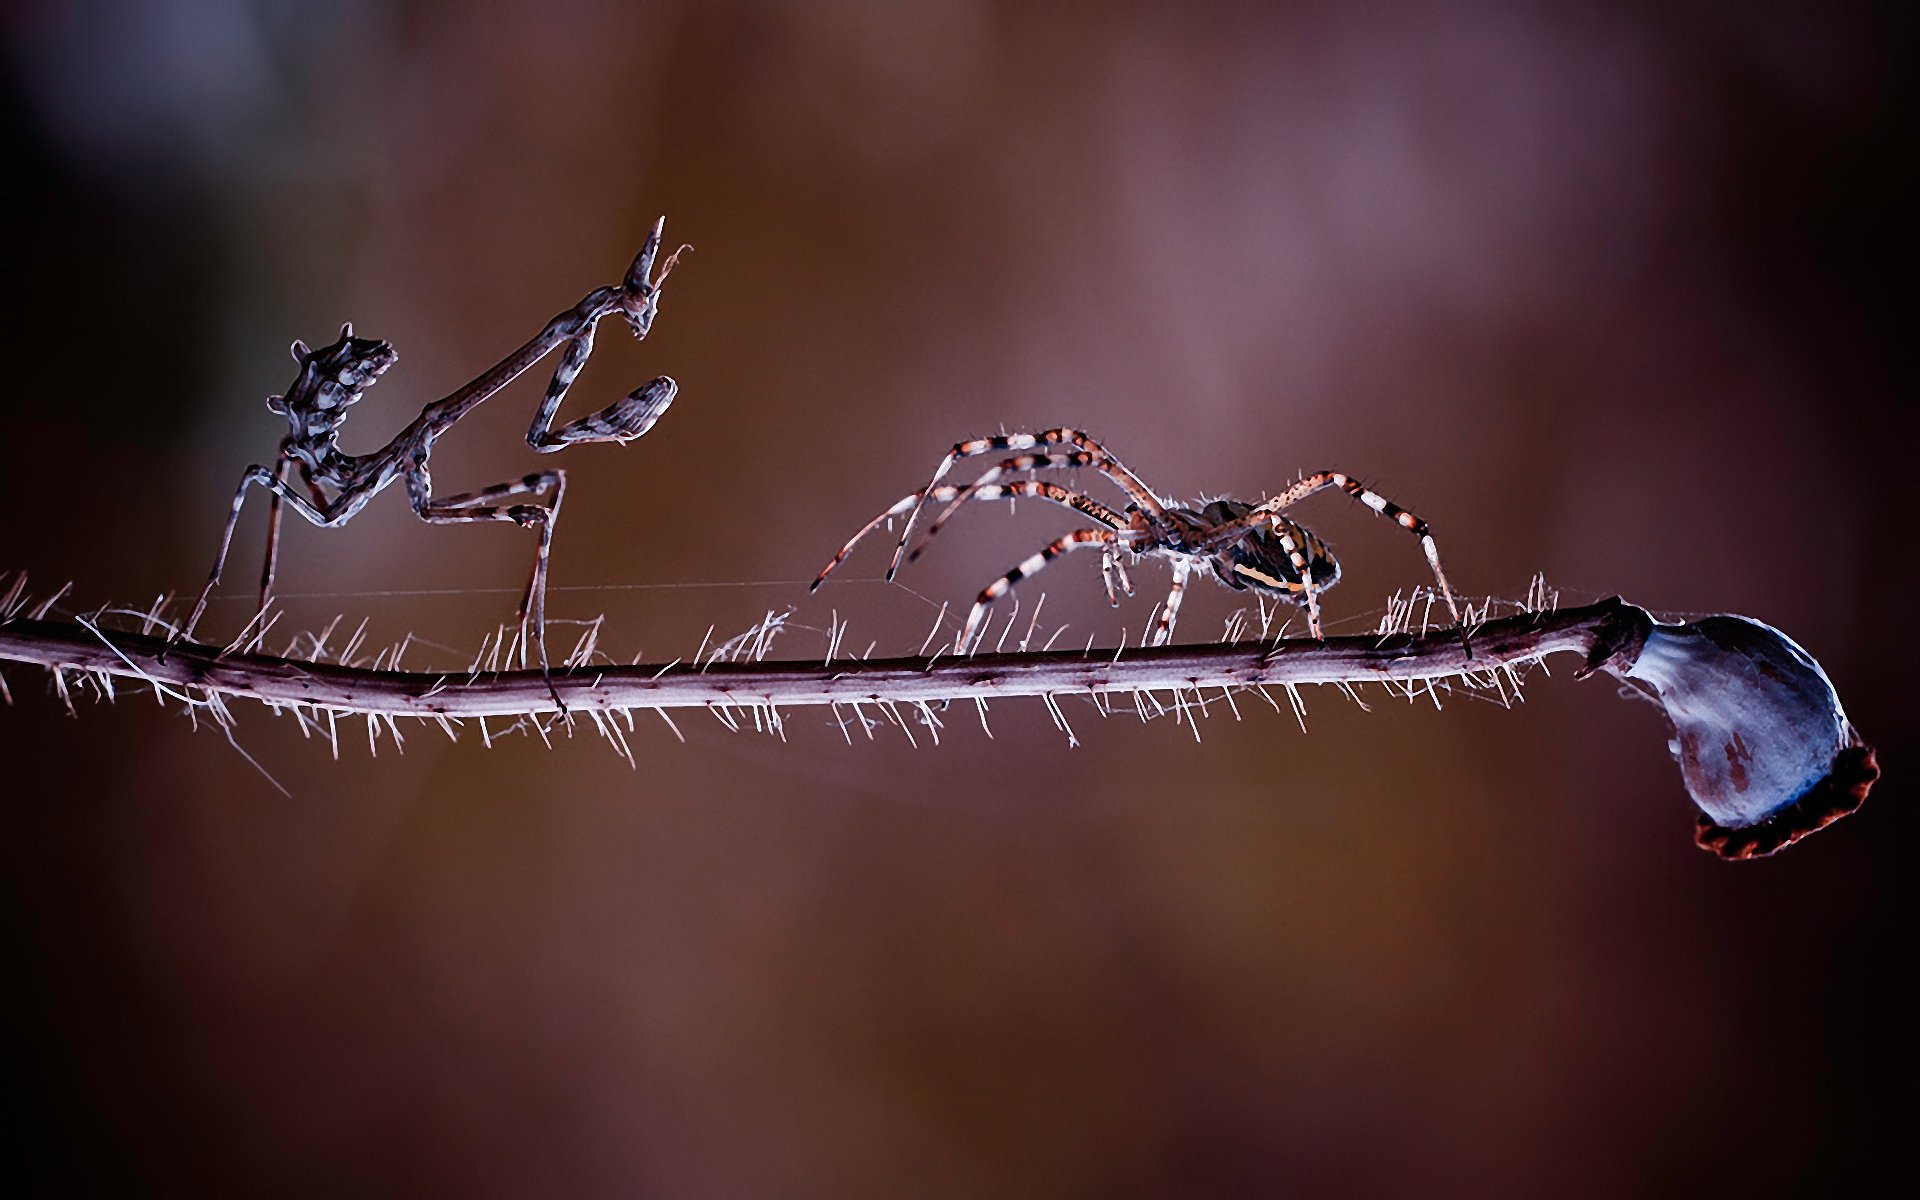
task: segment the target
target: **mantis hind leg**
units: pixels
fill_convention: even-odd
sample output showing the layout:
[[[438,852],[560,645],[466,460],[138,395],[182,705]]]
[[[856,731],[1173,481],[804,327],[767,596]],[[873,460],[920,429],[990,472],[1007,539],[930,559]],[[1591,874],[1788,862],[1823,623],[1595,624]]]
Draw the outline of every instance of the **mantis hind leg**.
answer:
[[[430,477],[422,463],[407,476],[409,498],[415,512],[424,520],[437,524],[503,521],[538,530],[535,554],[528,582],[516,616],[520,626],[520,665],[527,666],[527,644],[532,643],[551,695],[564,714],[566,709],[552,683],[545,637],[545,593],[552,532],[564,498],[565,473],[557,469],[532,473],[519,479],[444,498],[433,497]],[[532,496],[534,502],[502,505],[498,502],[520,495]]]

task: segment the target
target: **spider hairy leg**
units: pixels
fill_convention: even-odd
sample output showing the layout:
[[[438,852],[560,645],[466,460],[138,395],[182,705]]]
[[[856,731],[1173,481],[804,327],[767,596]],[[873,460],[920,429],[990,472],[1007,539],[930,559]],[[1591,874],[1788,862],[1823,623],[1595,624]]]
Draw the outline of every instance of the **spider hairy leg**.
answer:
[[[973,439],[956,444],[936,469],[927,486],[934,488],[961,459],[1004,450],[1030,450],[1038,446],[1072,445],[1092,457],[1090,464],[1112,479],[1128,493],[1132,503],[1147,512],[1157,515],[1163,511],[1162,504],[1145,485],[1091,436],[1076,429],[1060,427],[1038,434],[1020,433]],[[897,573],[907,549],[913,526],[925,502],[924,495],[910,512],[886,575],[890,582]]]
[[[1191,561],[1185,558],[1175,559],[1168,595],[1157,622],[1150,644],[1154,646],[1164,646],[1170,642],[1187,584],[1188,576],[1192,568]]]
[[[985,473],[971,484],[960,490],[928,527],[905,561],[910,564],[916,561],[951,517],[970,500],[996,498],[1006,492],[997,480],[1011,470],[1035,470],[1050,466],[1076,467],[1088,465],[1091,460],[1083,451],[1070,454],[1031,454],[1008,460]],[[1127,518],[1106,505],[1081,494],[1048,483],[1042,494],[1074,509],[1109,528],[1122,529],[1128,526]],[[1126,591],[1131,594],[1131,586],[1126,584]]]
[[[1303,593],[1307,608],[1310,636],[1318,640],[1325,640],[1320,620],[1318,589],[1313,582],[1311,564],[1291,531],[1299,527],[1274,515],[1274,527],[1280,543],[1300,577],[1299,590]]]
[[[1344,473],[1328,471],[1308,476],[1289,489],[1290,493],[1304,487],[1316,491],[1325,486],[1338,486],[1366,507],[1409,532],[1419,541],[1452,620],[1457,627],[1462,621],[1454,595],[1441,566],[1437,545],[1426,522],[1414,514]]]
[[[1111,607],[1118,608],[1120,603],[1120,593],[1130,597],[1135,593],[1117,546],[1108,548],[1102,557],[1101,566],[1104,586]],[[1116,580],[1119,585],[1116,592]]]
[[[1418,539],[1454,625],[1459,625],[1461,621],[1459,609],[1441,564],[1437,547],[1427,523],[1414,514],[1348,476],[1335,472],[1326,472],[1330,482],[1340,487],[1368,508],[1405,529]]]
[[[1004,475],[1012,472],[1031,471],[1054,467],[1070,469],[1092,466],[1096,460],[1088,451],[1075,451],[1067,454],[1029,453],[1008,459],[982,473],[970,486],[962,488],[958,497],[947,504],[927,527],[904,560],[904,565],[913,563],[924,553],[933,539],[969,498],[968,493],[971,489],[993,485]]]
[[[1037,573],[1055,559],[1072,551],[1091,546],[1111,546],[1118,542],[1120,534],[1111,530],[1077,530],[1060,537],[983,589],[971,611],[956,646],[956,653],[966,654],[972,650],[982,631],[991,604],[1022,579]]]
[[[847,558],[858,542],[888,521],[914,509],[927,498],[939,503],[957,505],[967,500],[986,500],[1018,496],[1045,499],[1074,509],[1110,528],[1120,528],[1127,523],[1122,516],[1103,504],[1054,484],[1022,479],[1006,485],[949,485],[917,489],[872,519],[856,533],[826,565],[810,586],[810,591],[818,589],[828,576]],[[1043,454],[1022,456],[1002,463],[996,470],[1011,470],[1023,459],[1039,459],[1030,468],[1045,465],[1062,465],[1074,455]]]

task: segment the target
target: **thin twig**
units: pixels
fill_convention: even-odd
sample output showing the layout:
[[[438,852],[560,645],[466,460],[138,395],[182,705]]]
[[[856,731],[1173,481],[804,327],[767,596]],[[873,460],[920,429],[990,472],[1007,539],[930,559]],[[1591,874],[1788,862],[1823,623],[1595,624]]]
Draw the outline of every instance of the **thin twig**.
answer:
[[[936,663],[921,657],[838,661],[707,661],[699,664],[635,665],[553,675],[551,689],[538,670],[487,672],[449,681],[445,673],[381,670],[177,645],[161,661],[162,639],[136,633],[87,631],[62,623],[21,619],[0,627],[0,659],[138,678],[152,684],[365,714],[462,717],[521,716],[558,711],[555,692],[568,708],[594,710],[762,705],[804,706],[856,701],[898,705],[949,700],[1118,692],[1441,679],[1528,663],[1559,651],[1582,654],[1594,667],[1644,634],[1651,621],[1644,611],[1615,599],[1587,607],[1506,617],[1477,627],[1465,643],[1456,631],[1145,648],[1091,660],[1078,650],[987,654]]]

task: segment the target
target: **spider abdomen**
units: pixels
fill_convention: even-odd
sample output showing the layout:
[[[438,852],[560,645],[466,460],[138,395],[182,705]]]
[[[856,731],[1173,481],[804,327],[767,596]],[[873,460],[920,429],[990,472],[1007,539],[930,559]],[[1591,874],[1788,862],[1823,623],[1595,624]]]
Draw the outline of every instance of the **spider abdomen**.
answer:
[[[1339,564],[1326,544],[1303,525],[1282,519],[1277,526],[1259,526],[1214,551],[1212,563],[1217,578],[1236,590],[1249,589],[1304,600],[1301,573],[1281,536],[1289,537],[1305,562],[1315,591],[1323,591],[1339,581]],[[1254,505],[1241,501],[1222,499],[1211,502],[1201,511],[1206,525],[1220,525],[1240,519],[1253,511]]]
[[[1216,554],[1213,565],[1216,575],[1231,587],[1284,595],[1297,601],[1304,599],[1300,574],[1276,537],[1263,533],[1250,536]],[[1339,564],[1325,545],[1308,532],[1305,539],[1296,538],[1306,559],[1315,591],[1325,591],[1339,580]]]

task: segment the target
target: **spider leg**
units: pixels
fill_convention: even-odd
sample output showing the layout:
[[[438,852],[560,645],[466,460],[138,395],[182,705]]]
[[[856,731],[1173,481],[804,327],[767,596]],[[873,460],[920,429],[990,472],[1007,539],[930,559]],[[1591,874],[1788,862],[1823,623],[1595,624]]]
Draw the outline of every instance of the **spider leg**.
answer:
[[[1111,546],[1118,542],[1120,536],[1115,530],[1082,530],[1071,532],[1059,538],[983,589],[970,613],[956,647],[956,653],[965,654],[972,649],[982,629],[991,604],[1020,580],[1034,574],[1063,554],[1088,546]]]
[[[956,490],[956,494],[926,530],[905,561],[910,564],[918,559],[941,528],[967,501],[1017,495],[1040,496],[1075,509],[1084,515],[1111,529],[1126,529],[1129,525],[1127,518],[1106,505],[1053,483],[1033,480],[1018,481],[1002,484],[994,481],[1007,469],[1033,469],[1038,466],[1053,465],[1045,461],[1031,462],[1026,460],[1070,459],[1080,456],[1028,455],[1002,464],[971,484]]]
[[[1126,571],[1125,566],[1118,554],[1117,546],[1108,548],[1103,554],[1101,564],[1103,579],[1111,607],[1119,607],[1120,600],[1119,592],[1131,597],[1135,592]],[[1116,578],[1119,586],[1118,593],[1115,587]]]
[[[1164,646],[1170,641],[1193,562],[1189,558],[1179,557],[1174,560],[1169,593],[1159,618],[1150,644],[1154,646]]]
[[[1436,543],[1426,522],[1351,477],[1339,472],[1326,471],[1305,477],[1275,499],[1280,500],[1296,495],[1302,498],[1328,486],[1338,486],[1374,512],[1396,523],[1418,539],[1453,622],[1457,627],[1461,622],[1460,612],[1442,567]]]
[[[929,490],[935,488],[959,460],[1001,450],[1030,450],[1037,446],[1072,445],[1090,457],[1088,463],[1112,479],[1127,492],[1135,505],[1158,517],[1165,508],[1151,490],[1099,443],[1084,432],[1063,427],[1048,430],[1038,435],[1023,433],[973,439],[956,444],[936,469],[927,486]],[[886,576],[891,581],[902,564],[913,525],[926,501],[924,496],[911,510]]]
[[[1295,538],[1294,531],[1300,528],[1276,514],[1272,514],[1274,528],[1283,549],[1288,553],[1290,562],[1300,576],[1300,589],[1304,595],[1307,609],[1310,635],[1317,640],[1324,640],[1324,633],[1321,625],[1317,585],[1313,582],[1311,564],[1301,549],[1300,541]]]
[[[533,643],[548,690],[564,715],[566,708],[552,682],[545,638],[545,600],[547,571],[552,533],[564,497],[565,473],[558,469],[536,472],[512,481],[445,498],[434,498],[431,493],[431,478],[423,462],[416,462],[406,475],[410,504],[422,519],[438,525],[488,521],[508,521],[538,530],[536,550],[527,588],[516,615],[521,630],[520,665],[525,668],[527,642]],[[495,502],[523,493],[535,496],[535,502],[502,506]]]
[[[1089,452],[1075,451],[1067,454],[1049,453],[1029,453],[1010,458],[985,471],[973,481],[972,488],[994,484],[1006,473],[1018,471],[1032,471],[1050,467],[1073,468],[1093,466],[1096,460]],[[959,510],[968,496],[968,488],[963,488],[957,498],[950,502],[926,528],[918,542],[906,556],[904,563],[909,564],[917,560],[934,537]]]
[[[959,487],[951,485],[920,489],[906,496],[863,526],[824,567],[810,587],[813,591],[841,564],[860,540],[891,519],[914,508],[929,496],[937,503],[957,504],[970,499],[986,500],[1020,496],[1044,499],[1070,507],[1111,528],[1120,528],[1126,524],[1125,519],[1106,506],[1055,484],[1032,480],[1022,480],[1003,485]]]

